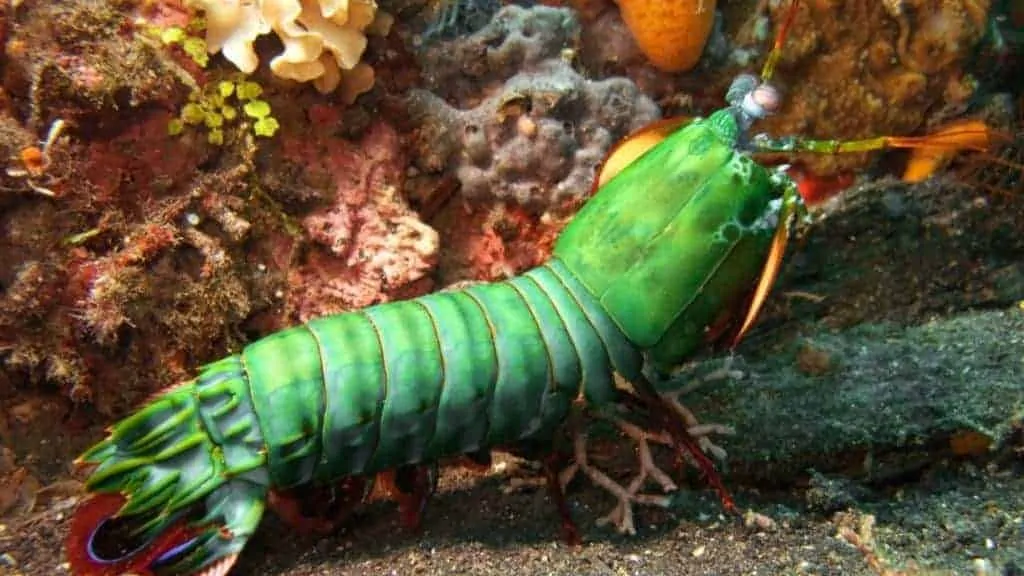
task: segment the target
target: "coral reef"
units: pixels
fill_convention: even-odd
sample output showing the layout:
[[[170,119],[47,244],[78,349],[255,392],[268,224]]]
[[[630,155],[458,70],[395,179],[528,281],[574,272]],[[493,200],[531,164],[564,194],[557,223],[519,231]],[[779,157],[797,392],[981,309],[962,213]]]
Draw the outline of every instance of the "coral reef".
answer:
[[[174,231],[187,202],[176,202],[164,192],[181,186],[184,179],[208,158],[206,150],[166,140],[167,112],[161,104],[186,92],[177,80],[180,69],[147,43],[125,39],[127,4],[88,1],[72,4],[21,6],[8,19],[11,35],[4,70],[4,83],[12,102],[3,119],[2,145],[10,158],[16,149],[27,150],[52,126],[69,126],[43,146],[45,161],[29,180],[8,174],[3,183],[0,248],[0,327],[0,351],[12,382],[31,381],[59,387],[66,396],[78,401],[95,399],[104,410],[119,396],[121,383],[136,381],[132,369],[151,377],[156,367],[122,369],[175,348],[170,343],[193,332],[173,322],[176,295],[154,283],[149,267],[182,238]],[[231,310],[248,307],[244,299],[210,298],[210,309],[201,311],[213,331],[232,318]],[[125,308],[137,293],[148,288],[161,293],[150,302],[168,309],[164,325],[145,321],[148,311]],[[150,338],[140,338],[131,351],[115,346],[133,322]],[[206,346],[215,345],[217,337],[204,332],[197,346],[188,347],[201,355]],[[108,381],[112,395],[93,394],[93,381]],[[162,369],[172,373],[181,360],[169,355]],[[96,311],[109,310],[112,315],[97,321]],[[39,187],[52,192],[50,198],[36,193]]]
[[[441,97],[418,89],[411,98],[410,110],[423,124],[423,133],[432,139],[424,142],[419,164],[424,168],[454,164],[454,170],[462,185],[462,194],[469,201],[480,203],[498,201],[515,203],[540,212],[580,200],[589,192],[597,169],[612,145],[622,137],[659,117],[657,107],[639,92],[630,81],[618,78],[599,81],[586,80],[562,59],[550,59],[510,78],[501,89],[470,110],[453,110]]]
[[[268,84],[259,100],[245,100],[258,123],[271,104],[281,125],[272,139],[256,139],[252,130],[224,130],[224,137],[213,143],[205,132],[172,129],[192,93],[252,86],[214,60],[204,69],[180,43],[168,46],[152,33],[152,23],[182,27],[188,17],[175,2],[148,7],[141,23],[130,2],[87,0],[73,3],[26,3],[9,10],[3,83],[8,99],[0,116],[0,153],[11,159],[0,181],[0,401],[6,408],[35,393],[56,402],[73,421],[118,416],[155,389],[189,378],[198,366],[234,350],[253,338],[318,313],[357,306],[430,289],[428,274],[436,257],[436,235],[409,210],[400,194],[408,162],[401,140],[390,127],[377,123],[357,145],[346,139],[367,124],[351,120],[344,105],[312,105],[320,95],[290,92],[287,85]]]
[[[200,9],[205,15],[207,27],[206,40],[209,53],[223,52],[224,57],[246,74],[254,72],[259,64],[259,58],[253,46],[258,37],[274,32],[284,47],[282,52],[270,60],[269,68],[277,76],[299,82],[311,82],[321,93],[329,93],[341,86],[345,101],[350,102],[373,86],[374,74],[372,67],[361,60],[367,45],[366,34],[387,35],[393,19],[389,14],[379,11],[375,0],[323,0],[302,3],[298,0],[257,0],[250,2],[226,2],[219,0],[185,0],[188,5]]]
[[[282,146],[285,156],[309,173],[307,179],[331,181],[335,187],[332,203],[306,215],[301,224],[307,236],[317,247],[305,255],[305,261],[290,270],[288,282],[290,289],[284,318],[288,323],[301,322],[317,316],[366,306],[410,294],[410,286],[423,293],[433,287],[428,276],[436,263],[439,241],[437,232],[419,220],[400,195],[408,160],[395,131],[385,123],[373,124],[363,139],[356,143],[338,140],[323,142],[320,149],[305,139],[292,138]]]
[[[514,4],[505,6],[494,15],[487,25],[471,34],[442,41],[429,42],[420,47],[416,55],[421,69],[422,81],[418,87],[439,95],[461,108],[472,107],[489,95],[499,91],[503,83],[518,72],[531,70],[551,59],[571,57],[577,48],[580,24],[576,13],[569,9],[548,7],[539,5],[526,8]]]
[[[453,39],[459,36],[473,33],[488,24],[496,13],[500,10],[502,4],[501,0],[448,0],[435,3],[435,9],[428,25],[421,35],[422,41],[427,42],[437,39]]]
[[[443,285],[464,280],[496,280],[509,277],[539,264],[549,257],[558,233],[569,217],[558,218],[548,213],[538,216],[529,212],[521,206],[502,204],[496,206],[472,207],[456,201],[449,209],[441,212],[431,223],[446,237],[445,248],[440,255],[438,267],[439,282]]]

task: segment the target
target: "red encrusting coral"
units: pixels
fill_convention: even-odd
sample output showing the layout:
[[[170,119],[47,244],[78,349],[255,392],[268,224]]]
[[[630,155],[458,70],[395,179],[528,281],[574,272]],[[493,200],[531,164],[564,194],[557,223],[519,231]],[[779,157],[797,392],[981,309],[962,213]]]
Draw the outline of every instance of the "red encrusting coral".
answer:
[[[550,255],[558,235],[568,218],[557,219],[548,213],[538,216],[521,206],[500,204],[492,207],[472,207],[456,202],[437,222],[446,242],[440,265],[440,276],[445,283],[467,280],[493,281],[510,277],[543,263]]]

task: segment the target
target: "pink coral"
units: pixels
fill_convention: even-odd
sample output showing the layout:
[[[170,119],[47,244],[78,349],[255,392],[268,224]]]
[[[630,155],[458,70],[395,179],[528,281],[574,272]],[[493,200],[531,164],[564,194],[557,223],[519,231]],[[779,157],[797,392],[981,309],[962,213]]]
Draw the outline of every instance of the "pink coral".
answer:
[[[371,127],[359,143],[352,143],[339,139],[331,139],[315,144],[306,140],[291,139],[283,144],[286,155],[304,164],[306,170],[326,173],[334,184],[333,199],[330,205],[309,214],[302,221],[303,228],[315,244],[302,263],[289,271],[288,306],[297,321],[387,301],[399,295],[406,296],[410,284],[424,291],[431,286],[423,281],[437,262],[438,234],[418,218],[400,195],[409,160],[394,129],[381,121]]]

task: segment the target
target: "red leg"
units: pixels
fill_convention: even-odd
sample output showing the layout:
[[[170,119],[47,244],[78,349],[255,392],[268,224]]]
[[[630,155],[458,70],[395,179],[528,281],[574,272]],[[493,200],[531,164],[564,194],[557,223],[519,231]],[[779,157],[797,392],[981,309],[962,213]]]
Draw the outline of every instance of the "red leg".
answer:
[[[437,472],[435,466],[424,464],[402,466],[395,470],[382,473],[380,479],[391,497],[398,503],[403,526],[410,531],[419,531],[424,511],[429,500],[436,488],[437,478]]]
[[[547,485],[550,495],[558,510],[562,524],[562,535],[567,544],[574,547],[581,545],[582,541],[575,523],[572,518],[559,477],[559,473],[564,464],[564,457],[556,453],[545,458],[543,464]]]
[[[304,488],[301,493],[278,491],[270,491],[267,504],[289,525],[301,533],[308,535],[325,535],[334,532],[346,520],[350,517],[355,507],[364,501],[368,487],[368,479],[361,477],[348,477],[339,481],[333,486],[309,488]]]

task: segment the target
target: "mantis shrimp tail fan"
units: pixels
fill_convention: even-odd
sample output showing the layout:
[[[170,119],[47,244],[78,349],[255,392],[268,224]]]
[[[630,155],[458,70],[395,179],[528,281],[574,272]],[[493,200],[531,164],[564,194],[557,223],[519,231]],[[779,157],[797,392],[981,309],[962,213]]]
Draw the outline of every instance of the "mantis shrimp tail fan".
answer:
[[[195,573],[204,576],[226,575],[249,537],[255,532],[264,511],[268,484],[265,446],[252,404],[242,359],[235,355],[210,365],[194,380],[162,392],[137,413],[111,427],[108,436],[78,459],[77,465],[95,466],[85,486],[93,495],[75,514],[67,543],[67,554],[73,573],[94,576],[128,573],[155,574]]]

